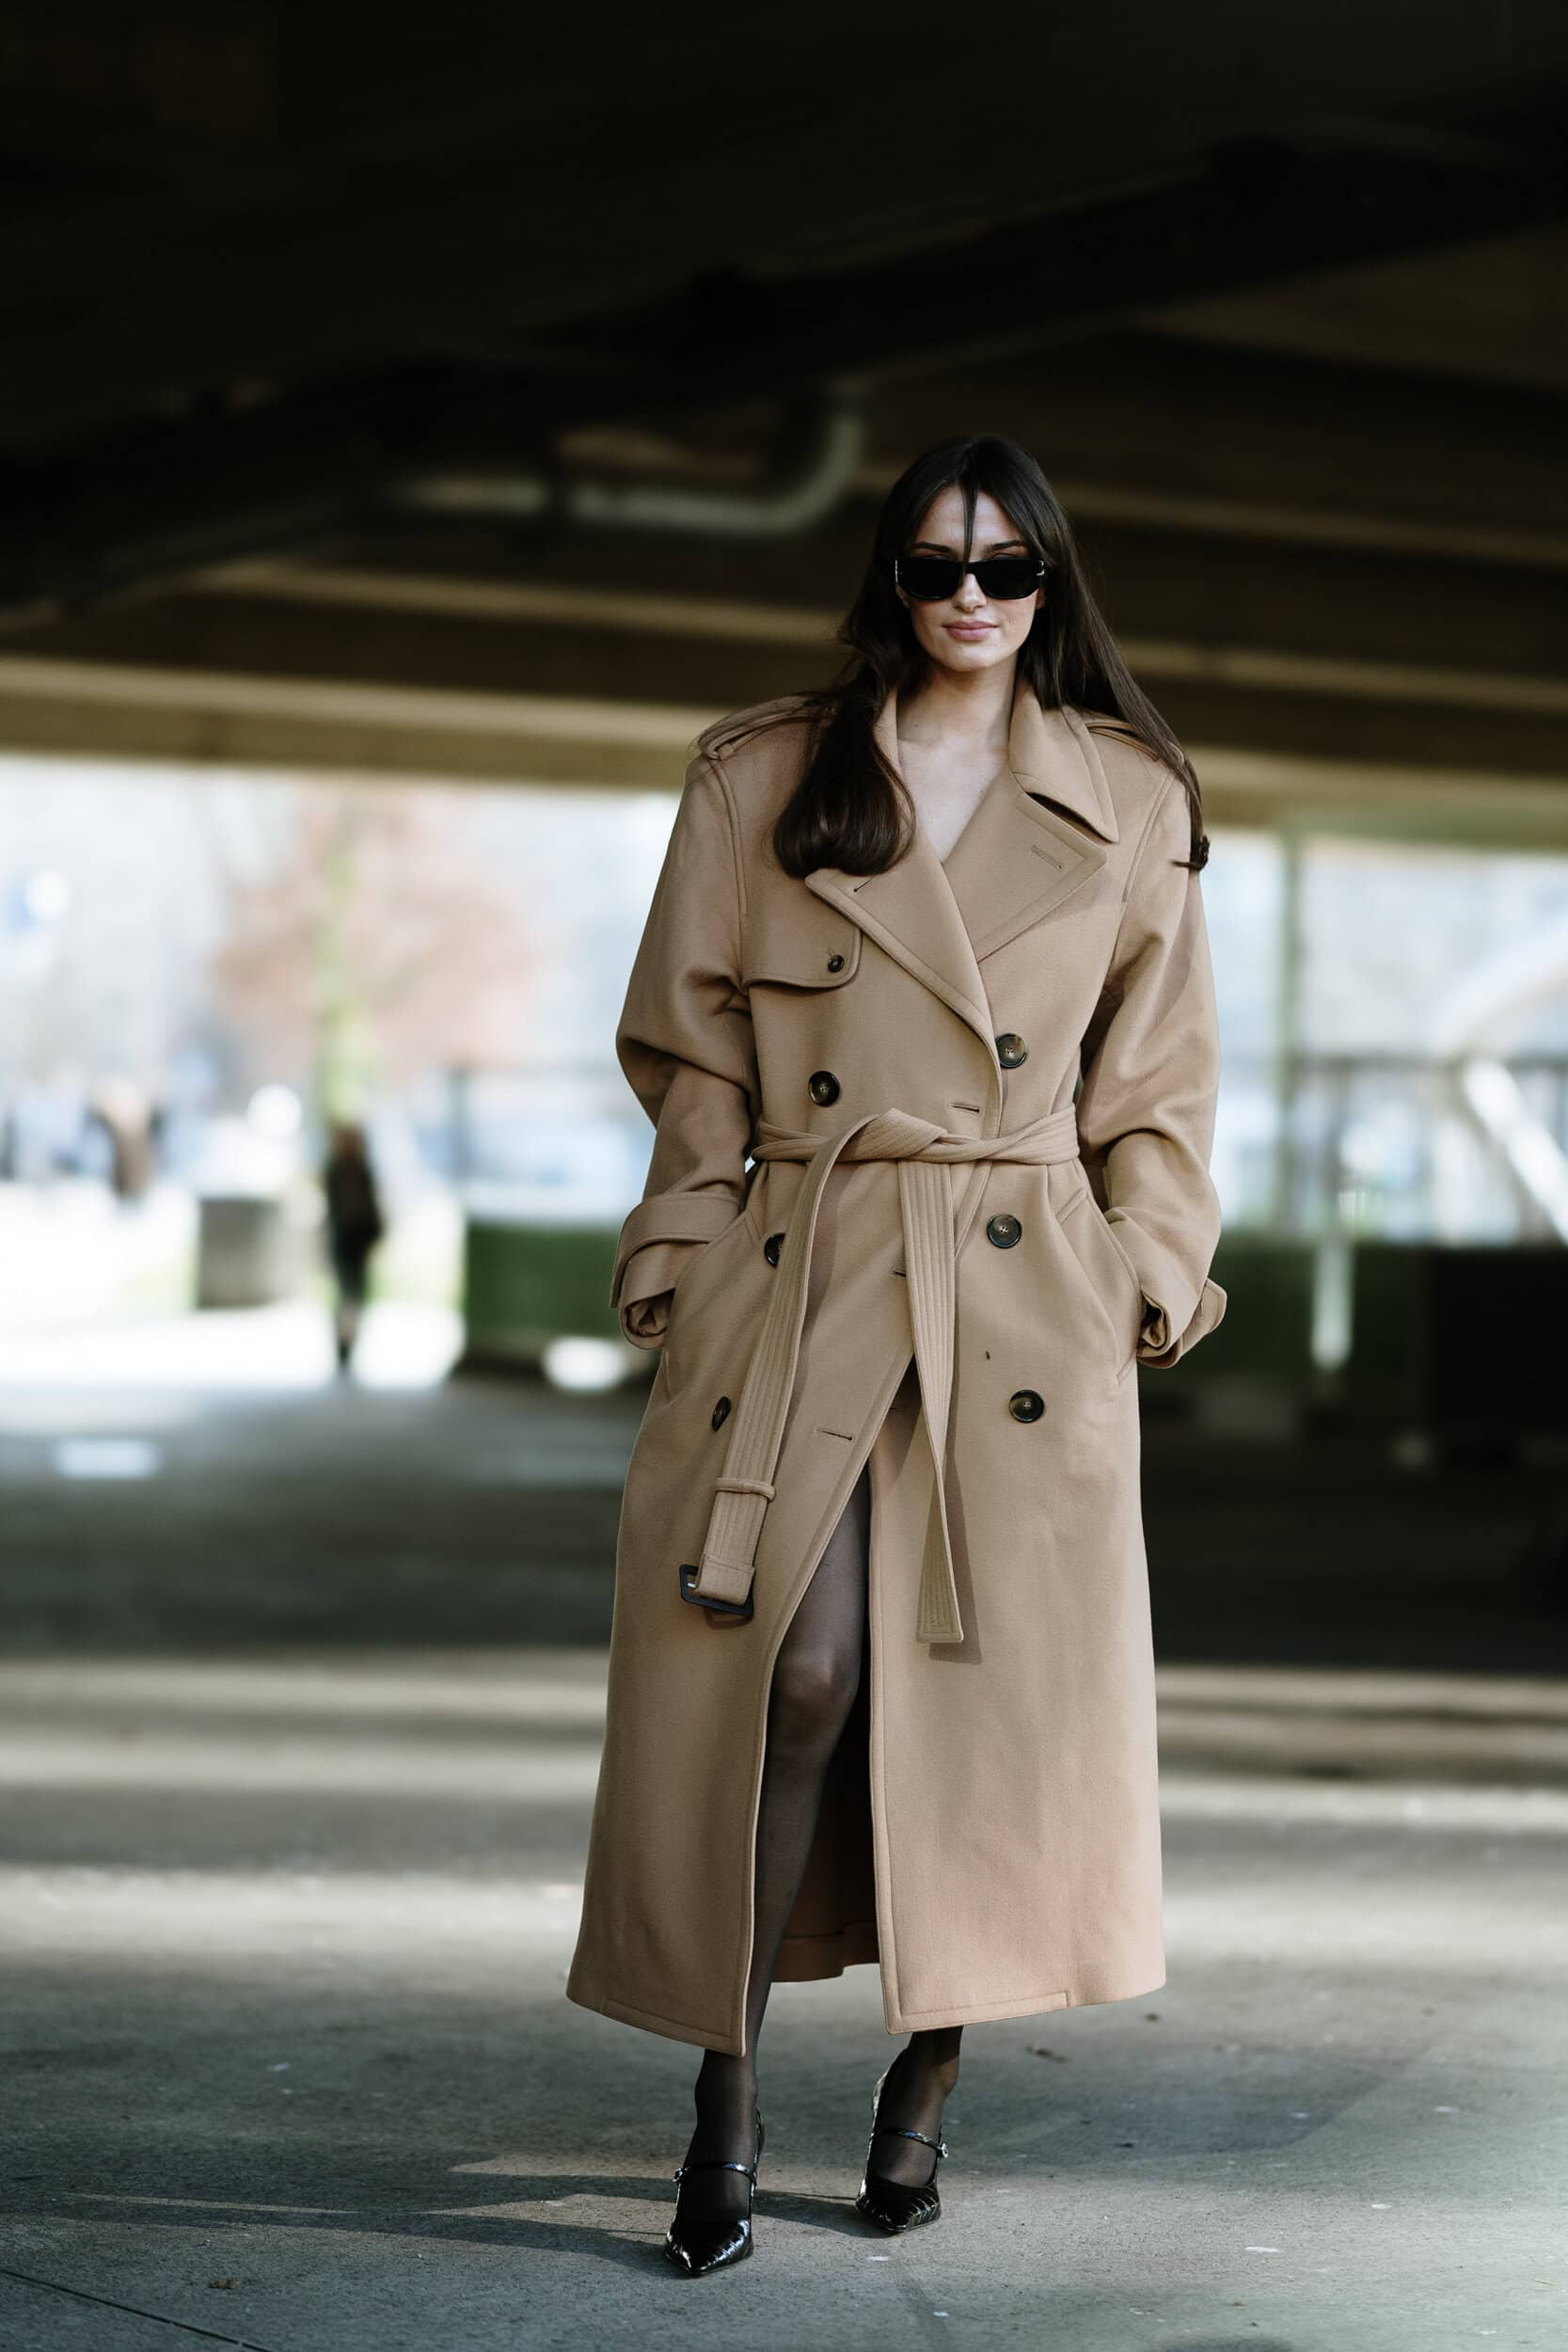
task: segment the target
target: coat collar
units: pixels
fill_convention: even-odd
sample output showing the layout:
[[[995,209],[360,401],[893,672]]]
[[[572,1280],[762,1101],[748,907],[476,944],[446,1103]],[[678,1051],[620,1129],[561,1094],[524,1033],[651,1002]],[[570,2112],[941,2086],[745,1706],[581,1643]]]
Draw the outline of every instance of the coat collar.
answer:
[[[994,1058],[993,1025],[980,961],[1053,911],[1107,861],[1105,843],[1120,839],[1116,812],[1094,738],[1075,708],[1045,709],[1022,679],[1014,700],[1006,766],[988,787],[944,865],[922,825],[906,855],[882,873],[861,877],[832,866],[818,867],[805,877],[806,888],[842,910],[975,1030]],[[876,739],[891,765],[897,770],[896,691],[889,693],[876,724]]]

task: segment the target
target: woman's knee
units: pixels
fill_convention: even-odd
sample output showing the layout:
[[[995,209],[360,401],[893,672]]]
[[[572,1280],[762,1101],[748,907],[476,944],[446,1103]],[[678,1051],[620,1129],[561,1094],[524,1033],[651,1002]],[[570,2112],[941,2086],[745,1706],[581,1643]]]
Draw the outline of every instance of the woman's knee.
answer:
[[[803,1756],[821,1756],[831,1752],[851,1711],[859,1690],[861,1662],[858,1647],[853,1654],[813,1646],[792,1653],[785,1647],[775,1663],[769,1718],[769,1737],[785,1749]]]

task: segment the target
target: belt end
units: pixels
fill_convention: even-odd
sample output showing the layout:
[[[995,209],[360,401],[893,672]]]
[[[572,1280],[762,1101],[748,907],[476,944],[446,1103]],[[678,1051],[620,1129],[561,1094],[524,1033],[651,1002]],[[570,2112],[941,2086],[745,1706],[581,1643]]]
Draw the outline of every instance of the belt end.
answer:
[[[944,1616],[931,1617],[923,1615],[917,1623],[916,1636],[918,1640],[938,1644],[959,1645],[966,1640],[961,1624],[958,1619]]]
[[[704,1610],[711,1625],[745,1623],[751,1621],[754,1613],[753,1597],[750,1589],[742,1601],[721,1600],[702,1594],[696,1589],[701,1571],[699,1565],[684,1564],[678,1569],[680,1598]]]

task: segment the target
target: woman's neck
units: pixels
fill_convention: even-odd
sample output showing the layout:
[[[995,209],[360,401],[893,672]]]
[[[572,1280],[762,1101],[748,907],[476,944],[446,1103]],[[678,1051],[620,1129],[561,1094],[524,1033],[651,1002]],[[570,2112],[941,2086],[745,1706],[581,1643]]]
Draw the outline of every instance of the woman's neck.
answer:
[[[897,711],[897,736],[900,742],[924,743],[942,742],[975,754],[985,750],[1005,751],[1009,740],[1017,666],[1016,655],[1010,661],[963,675],[933,667],[920,689],[911,697],[900,697]]]

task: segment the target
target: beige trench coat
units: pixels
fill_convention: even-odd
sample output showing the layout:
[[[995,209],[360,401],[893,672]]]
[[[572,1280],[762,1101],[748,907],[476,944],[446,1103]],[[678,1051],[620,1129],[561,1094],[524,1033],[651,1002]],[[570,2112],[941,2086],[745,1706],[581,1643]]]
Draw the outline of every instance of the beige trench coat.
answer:
[[[608,1716],[569,1998],[657,2033],[739,2055],[752,1938],[754,1841],[773,1657],[857,1477],[871,1459],[870,1674],[839,1749],[777,1974],[799,1980],[876,1962],[890,2033],[1146,1995],[1164,1982],[1153,1664],[1142,1522],[1137,1364],[1167,1368],[1222,1319],[1226,1294],[1207,1277],[1221,1223],[1209,1167],[1219,1062],[1211,958],[1180,780],[1097,713],[1045,709],[1020,685],[1007,759],[943,863],[925,831],[893,869],[865,878],[827,865],[797,880],[777,866],[768,834],[798,777],[804,734],[797,722],[692,759],[616,1034],[621,1066],[657,1129],[645,1195],[622,1229],[610,1296],[629,1338],[662,1351],[626,1477],[618,1542]],[[896,701],[889,699],[878,732],[896,765]]]

